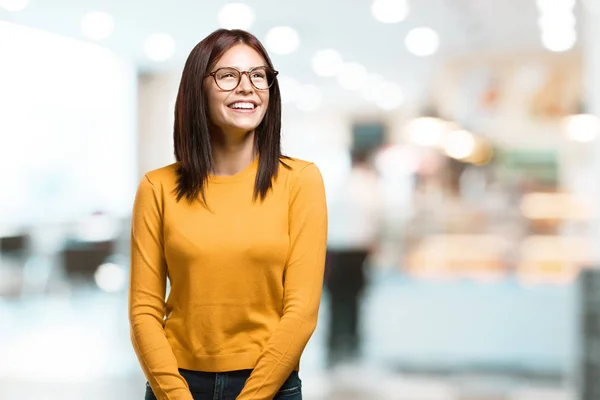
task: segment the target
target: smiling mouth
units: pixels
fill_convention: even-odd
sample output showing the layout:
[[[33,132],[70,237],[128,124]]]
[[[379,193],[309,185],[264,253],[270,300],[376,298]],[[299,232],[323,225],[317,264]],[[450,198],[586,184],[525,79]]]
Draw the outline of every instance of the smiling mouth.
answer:
[[[230,108],[236,110],[244,110],[251,111],[255,109],[256,109],[257,105],[251,102],[236,102],[229,105],[227,106]]]

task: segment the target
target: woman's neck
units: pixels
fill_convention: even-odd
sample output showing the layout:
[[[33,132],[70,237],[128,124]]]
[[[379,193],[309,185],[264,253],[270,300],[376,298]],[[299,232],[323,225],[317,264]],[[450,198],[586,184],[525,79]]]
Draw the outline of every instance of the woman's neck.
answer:
[[[230,139],[223,135],[219,135],[219,137],[213,137],[211,144],[214,163],[214,175],[221,176],[225,176],[234,175],[242,171],[252,163],[257,154],[254,143],[254,132],[250,132],[237,140]]]

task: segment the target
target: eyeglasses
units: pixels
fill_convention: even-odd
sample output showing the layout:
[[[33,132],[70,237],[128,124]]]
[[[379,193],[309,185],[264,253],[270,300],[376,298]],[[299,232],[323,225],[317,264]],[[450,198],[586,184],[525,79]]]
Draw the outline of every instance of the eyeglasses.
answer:
[[[214,78],[216,84],[221,90],[228,91],[232,91],[239,86],[243,74],[247,74],[250,81],[253,87],[258,90],[266,90],[270,88],[274,82],[278,72],[266,66],[258,66],[246,71],[241,71],[234,67],[222,67],[206,75]]]

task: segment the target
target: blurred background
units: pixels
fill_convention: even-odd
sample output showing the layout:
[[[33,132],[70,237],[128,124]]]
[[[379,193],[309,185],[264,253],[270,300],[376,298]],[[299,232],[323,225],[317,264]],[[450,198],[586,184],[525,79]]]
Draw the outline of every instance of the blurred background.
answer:
[[[294,3],[271,0],[214,1],[0,0],[0,400],[142,399],[145,381],[130,344],[127,311],[130,212],[137,184],[145,172],[173,162],[172,123],[175,96],[185,59],[195,44],[218,27],[248,29],[263,41],[273,58],[283,96],[283,148],[287,155],[315,161],[324,175],[330,209],[330,231],[326,281],[319,325],[303,356],[301,373],[306,400],[600,400],[600,278],[599,274],[600,144],[600,0],[306,0]]]

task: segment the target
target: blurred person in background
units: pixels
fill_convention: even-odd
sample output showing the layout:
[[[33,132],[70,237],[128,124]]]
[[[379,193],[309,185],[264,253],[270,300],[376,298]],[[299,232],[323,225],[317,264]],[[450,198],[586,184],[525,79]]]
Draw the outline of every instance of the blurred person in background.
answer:
[[[313,163],[282,156],[280,148],[281,100],[275,71],[267,52],[256,37],[244,31],[220,29],[210,34],[193,49],[186,62],[176,100],[174,134],[176,163],[147,173],[139,185],[133,210],[129,313],[133,345],[147,380],[146,399],[196,400],[215,399],[301,399],[301,381],[298,374],[300,357],[316,326],[323,281],[327,232],[327,213],[323,181],[319,170]],[[170,292],[165,302],[167,278],[170,284]]]
[[[383,201],[379,178],[370,161],[372,151],[360,149],[351,152],[351,168],[339,190],[329,196],[329,223],[327,253],[327,266],[325,284],[329,294],[330,314],[327,363],[330,368],[344,362],[352,362],[359,356],[360,342],[360,298],[366,283],[364,266],[371,255],[375,252],[380,240],[383,226]]]

